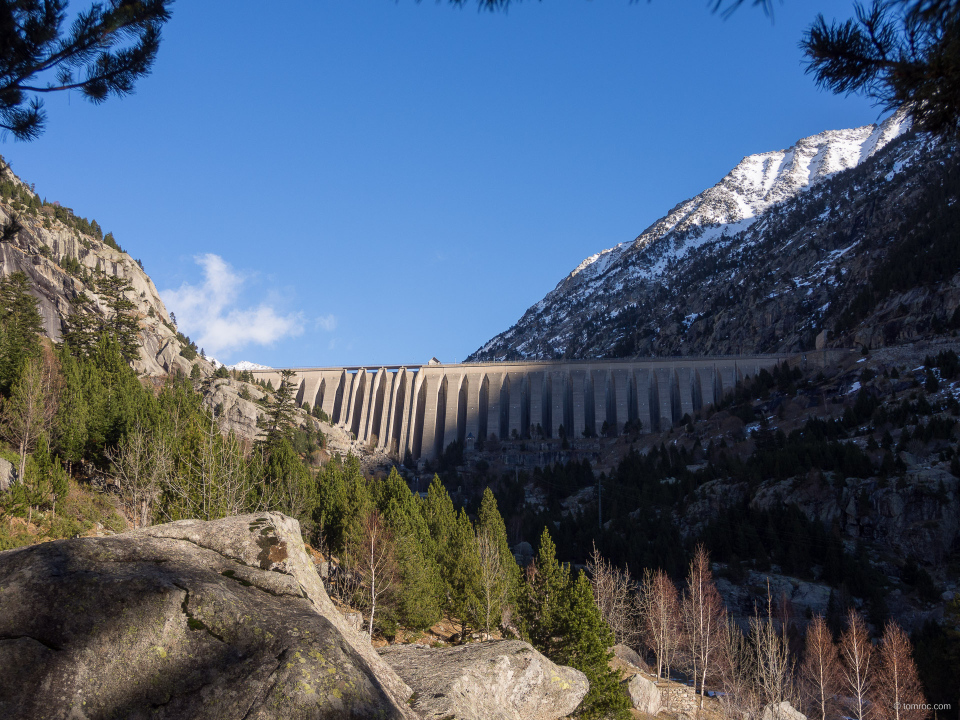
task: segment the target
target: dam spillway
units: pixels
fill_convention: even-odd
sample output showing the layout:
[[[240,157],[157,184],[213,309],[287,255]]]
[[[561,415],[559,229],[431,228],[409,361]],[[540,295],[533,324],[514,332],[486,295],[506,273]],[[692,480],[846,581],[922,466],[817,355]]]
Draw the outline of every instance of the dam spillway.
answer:
[[[639,424],[641,433],[665,429],[719,401],[743,380],[791,359],[806,363],[807,355],[762,355],[633,359],[536,361],[445,364],[359,366],[320,368],[288,368],[294,372],[294,396],[298,405],[307,402],[323,410],[333,423],[351,431],[358,440],[404,457],[435,459],[454,441],[531,437],[534,432],[548,438],[577,438],[592,435],[621,433],[627,423]],[[252,370],[254,378],[280,387],[281,369]]]

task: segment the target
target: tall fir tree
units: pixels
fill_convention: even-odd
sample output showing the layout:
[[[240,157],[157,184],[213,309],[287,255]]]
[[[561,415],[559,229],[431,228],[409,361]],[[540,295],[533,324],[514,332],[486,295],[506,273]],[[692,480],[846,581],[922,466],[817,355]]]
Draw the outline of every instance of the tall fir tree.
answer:
[[[437,561],[441,562],[440,554],[449,543],[456,520],[456,512],[449,494],[437,475],[434,475],[428,490],[424,508],[424,514],[437,554]]]
[[[528,567],[527,574],[518,597],[519,627],[522,636],[539,650],[550,656],[554,652],[563,595],[569,582],[569,567],[559,563],[556,557],[556,548],[547,528],[544,528],[540,541],[537,556],[532,566]]]
[[[107,305],[109,316],[103,320],[103,330],[111,334],[114,338],[127,362],[133,362],[139,355],[139,323],[136,313],[136,304],[127,297],[127,293],[132,292],[133,288],[127,280],[119,276],[101,275],[96,280],[96,289]]]
[[[605,718],[629,719],[632,702],[620,684],[619,672],[608,665],[614,654],[608,649],[615,644],[614,634],[604,620],[594,598],[591,584],[582,569],[576,579],[568,583],[563,592],[557,615],[556,629],[557,639],[551,658],[556,663],[573,667],[585,673],[590,684],[590,688],[577,710],[577,716],[584,719]]]
[[[326,464],[317,477],[317,502],[315,506],[313,521],[314,533],[311,539],[316,546],[328,552],[338,552],[342,549],[344,541],[344,521],[347,504],[347,487],[343,469],[343,463],[337,457]]]
[[[308,469],[304,465],[287,438],[281,437],[272,447],[266,459],[262,470],[264,482],[258,485],[263,497],[263,506],[283,513],[298,520],[304,532],[309,534],[314,510],[317,500],[316,484]]]
[[[295,378],[295,372],[288,370],[283,370],[280,384],[274,395],[272,404],[265,415],[258,419],[258,426],[262,432],[262,436],[258,441],[268,452],[283,440],[289,438],[293,424],[293,417],[295,406],[293,394]]]
[[[474,528],[465,510],[461,508],[456,518],[447,548],[443,553],[444,561],[441,566],[446,584],[448,611],[451,617],[459,619],[461,627],[460,638],[464,640],[471,627],[475,628],[483,626],[480,611],[481,604],[478,597],[480,564]]]
[[[38,301],[30,291],[31,281],[24,272],[17,272],[0,279],[0,390],[6,395],[19,374],[25,358],[38,355],[43,327]]]
[[[83,378],[79,361],[64,346],[60,346],[58,354],[63,381],[57,410],[56,425],[57,448],[69,468],[82,460],[87,441],[88,407],[83,386]]]
[[[92,298],[84,292],[80,292],[73,300],[71,304],[71,312],[66,321],[66,328],[63,334],[64,343],[75,357],[82,358],[87,358],[92,355],[99,340],[101,329],[101,320]]]
[[[484,593],[489,595],[491,589],[498,600],[502,597],[502,602],[498,602],[496,610],[491,620],[491,626],[499,625],[505,612],[515,607],[520,578],[520,569],[516,562],[510,549],[504,522],[498,509],[496,499],[488,486],[484,491],[477,519],[477,529],[478,543],[482,536],[495,549],[500,568],[492,588],[485,588]],[[484,578],[484,585],[489,585],[491,578]],[[488,570],[481,575],[488,575]]]

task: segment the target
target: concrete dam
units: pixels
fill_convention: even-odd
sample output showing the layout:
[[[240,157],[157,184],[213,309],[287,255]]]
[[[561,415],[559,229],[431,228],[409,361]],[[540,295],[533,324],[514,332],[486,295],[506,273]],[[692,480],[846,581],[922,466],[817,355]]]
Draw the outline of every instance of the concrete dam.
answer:
[[[318,368],[295,368],[294,390],[297,403],[321,408],[333,423],[353,432],[357,439],[403,457],[434,459],[453,441],[528,438],[535,434],[548,438],[576,438],[593,435],[621,433],[627,423],[639,424],[641,433],[662,430],[679,423],[682,418],[719,401],[745,379],[787,360],[806,364],[809,354],[816,365],[827,362],[825,350],[799,356],[767,355],[601,360],[444,364],[433,361],[424,365]],[[279,388],[281,369],[253,370],[254,377]]]

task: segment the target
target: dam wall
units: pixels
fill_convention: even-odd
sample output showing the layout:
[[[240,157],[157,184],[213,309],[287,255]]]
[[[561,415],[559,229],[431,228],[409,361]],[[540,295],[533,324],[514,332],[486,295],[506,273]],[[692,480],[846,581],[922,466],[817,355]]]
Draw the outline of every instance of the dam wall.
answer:
[[[667,429],[732,392],[738,383],[786,361],[807,363],[807,356],[756,355],[734,356],[601,360],[404,365],[368,367],[293,368],[295,400],[323,410],[333,423],[351,431],[357,439],[403,457],[435,459],[454,441],[542,437],[553,438],[621,434],[628,423],[645,433]],[[254,378],[280,387],[281,369],[253,370]],[[813,366],[830,361],[825,352],[808,353]]]

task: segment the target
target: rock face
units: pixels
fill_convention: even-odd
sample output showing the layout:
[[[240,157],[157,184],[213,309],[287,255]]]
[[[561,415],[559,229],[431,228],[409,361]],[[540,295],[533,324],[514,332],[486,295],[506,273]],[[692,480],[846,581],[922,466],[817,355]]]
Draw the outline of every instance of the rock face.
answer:
[[[10,461],[0,458],[0,491],[4,491],[8,490],[16,475],[16,470]]]
[[[135,363],[135,369],[141,374],[158,375],[176,371],[189,375],[194,364],[199,365],[203,375],[212,373],[213,367],[202,359],[188,360],[179,353],[182,348],[171,318],[152,281],[139,264],[128,253],[117,250],[96,237],[82,233],[53,216],[51,206],[33,214],[25,212],[9,199],[0,198],[0,223],[6,224],[11,217],[18,217],[22,229],[13,240],[0,246],[0,277],[21,271],[30,278],[43,320],[45,334],[54,341],[60,341],[64,321],[71,315],[73,301],[82,291],[90,297],[98,312],[105,313],[106,307],[83,276],[98,272],[126,279],[133,289],[126,298],[134,303],[140,324],[140,357]],[[11,181],[31,196],[36,195],[0,159],[0,180]],[[81,271],[64,269],[73,261]]]
[[[455,717],[459,720],[550,720],[568,715],[577,707],[590,687],[584,674],[572,668],[555,665],[527,643],[516,641],[491,641],[450,648],[431,649],[424,646],[393,646],[381,649],[381,655],[415,692],[411,706],[426,719]]]
[[[58,541],[0,553],[0,718],[162,718],[416,718],[406,703],[412,692],[332,605],[303,547],[297,522],[273,512],[209,521],[183,521],[116,536]]]
[[[789,702],[783,701],[776,705],[770,704],[764,707],[762,720],[807,720],[807,716],[795,709]]]
[[[628,691],[635,708],[641,712],[653,716],[662,710],[661,699],[661,693],[654,680],[638,673],[628,683]]]
[[[640,670],[646,669],[646,664],[637,652],[631,648],[622,644],[617,644],[612,649],[614,657]]]
[[[253,440],[262,433],[257,425],[258,417],[265,411],[254,401],[266,396],[266,392],[255,385],[230,379],[213,379],[204,393],[204,404],[215,412],[223,432],[234,432],[238,437]],[[241,392],[246,388],[249,399],[241,398]]]

